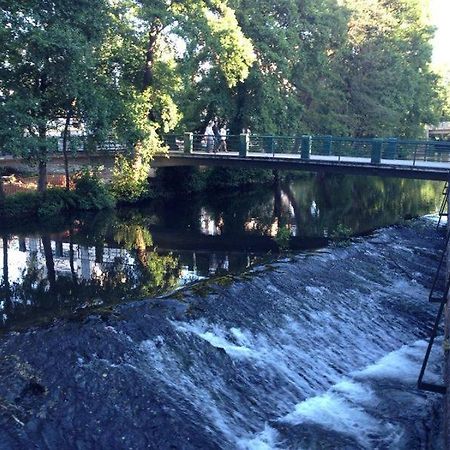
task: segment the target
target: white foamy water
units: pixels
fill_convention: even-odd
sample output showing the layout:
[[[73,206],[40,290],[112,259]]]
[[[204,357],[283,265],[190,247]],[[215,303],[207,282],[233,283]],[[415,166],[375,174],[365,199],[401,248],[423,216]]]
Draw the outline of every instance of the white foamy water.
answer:
[[[352,374],[354,378],[348,378],[338,383],[321,395],[309,398],[296,405],[294,410],[279,420],[298,427],[304,424],[313,423],[327,429],[350,436],[363,448],[377,448],[381,445],[391,447],[401,442],[404,432],[401,426],[392,424],[389,417],[380,416],[376,413],[378,406],[382,401],[376,394],[371,386],[374,379],[394,380],[402,386],[410,386],[413,393],[426,345],[426,341],[418,341],[413,344],[392,352],[365,368]],[[428,374],[435,382],[439,382],[439,375],[435,372]],[[423,395],[417,391],[415,400],[419,403],[423,401]],[[435,355],[434,365],[437,359]]]
[[[283,270],[271,272],[234,286],[225,294],[208,299],[208,308],[198,317],[169,323],[173,336],[143,342],[140,347],[146,355],[149,380],[157,379],[161,389],[179,402],[200,430],[214,430],[219,448],[255,449],[386,448],[412,450],[416,443],[424,442],[426,431],[419,431],[416,423],[425,423],[433,398],[416,390],[416,383],[426,346],[424,339],[436,307],[427,303],[427,288],[420,283],[433,261],[434,253],[422,245],[408,245],[397,236],[398,231],[389,229],[378,233],[372,240],[363,240],[345,249],[334,249],[332,255],[322,253],[293,263],[285,263]],[[439,382],[439,351],[434,351],[426,378],[432,382]]]

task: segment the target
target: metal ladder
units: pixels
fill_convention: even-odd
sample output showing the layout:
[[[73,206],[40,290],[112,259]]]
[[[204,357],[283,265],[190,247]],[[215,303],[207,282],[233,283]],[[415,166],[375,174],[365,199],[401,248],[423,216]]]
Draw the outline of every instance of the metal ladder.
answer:
[[[429,341],[418,379],[417,385],[420,390],[422,390],[445,394],[447,390],[446,386],[442,384],[437,384],[425,382],[423,380],[428,363],[429,357],[435,340],[446,302],[446,300],[450,287],[450,278],[446,285],[446,288],[442,297],[437,315],[434,324]]]
[[[417,384],[418,388],[422,390],[445,394],[447,390],[446,385],[424,382],[423,380],[428,363],[429,358],[439,327],[445,307],[450,289],[450,277],[448,278],[443,292],[435,293],[437,284],[442,267],[444,267],[444,261],[450,239],[450,233],[447,232],[444,246],[440,260],[429,295],[429,301],[435,303],[439,303],[439,309],[436,317],[422,365]],[[444,188],[445,194],[445,199],[447,198],[447,183]],[[443,211],[442,205],[441,206],[440,216]],[[443,199],[443,204],[448,202]]]
[[[441,221],[441,220],[443,216],[448,217],[448,180],[444,185],[442,193],[443,197],[440,208],[439,215],[439,219],[437,224],[437,228],[439,228]]]

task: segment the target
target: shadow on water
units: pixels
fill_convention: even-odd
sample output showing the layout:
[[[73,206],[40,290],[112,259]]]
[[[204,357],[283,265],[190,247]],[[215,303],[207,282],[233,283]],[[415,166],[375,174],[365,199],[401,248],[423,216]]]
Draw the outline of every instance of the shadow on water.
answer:
[[[29,224],[0,230],[2,248],[0,298],[0,329],[16,329],[39,323],[47,323],[58,317],[82,316],[94,309],[104,309],[119,303],[159,295],[205,277],[242,272],[268,254],[277,255],[280,248],[288,248],[292,251],[322,248],[332,240],[368,233],[372,230],[435,211],[440,199],[441,183],[407,180],[317,175],[255,190],[204,194],[188,198],[181,198],[150,207],[123,209],[80,217],[55,224]]]

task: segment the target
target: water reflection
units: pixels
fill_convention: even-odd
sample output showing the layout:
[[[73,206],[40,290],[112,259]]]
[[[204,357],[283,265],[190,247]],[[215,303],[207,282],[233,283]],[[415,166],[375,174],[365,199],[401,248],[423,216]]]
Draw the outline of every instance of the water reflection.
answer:
[[[110,305],[121,302],[157,295],[203,277],[242,270],[254,263],[260,255],[278,250],[280,230],[287,230],[290,248],[295,249],[316,248],[327,244],[329,237],[340,231],[356,234],[394,223],[406,217],[416,216],[435,211],[440,201],[441,183],[420,181],[336,176],[328,177],[315,176],[252,191],[225,193],[176,200],[148,208],[120,210],[71,220],[57,232],[49,232],[49,226],[31,225],[31,229],[9,229],[1,233],[0,327],[13,328]]]

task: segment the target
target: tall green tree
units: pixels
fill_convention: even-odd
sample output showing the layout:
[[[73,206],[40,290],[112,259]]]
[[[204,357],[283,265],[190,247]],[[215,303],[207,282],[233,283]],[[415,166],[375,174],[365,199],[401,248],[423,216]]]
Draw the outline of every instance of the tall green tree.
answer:
[[[125,130],[138,126],[139,135],[134,136],[134,150],[132,159],[120,158],[114,180],[119,196],[128,198],[139,197],[145,189],[148,167],[153,154],[162,148],[159,135],[174,128],[181,118],[180,105],[182,94],[190,93],[195,81],[211,71],[218,72],[226,86],[232,86],[246,77],[254,59],[252,44],[242,33],[233,12],[224,1],[191,0],[187,1],[154,1],[142,0],[131,2],[124,0],[116,3],[112,10],[114,24],[110,42],[109,64],[119,76],[123,94],[129,101],[125,116],[129,117]]]
[[[55,136],[61,130],[61,119],[70,118],[90,108],[93,102],[94,93],[92,79],[95,75],[97,51],[101,46],[103,38],[103,24],[107,19],[106,4],[104,0],[85,0],[75,3],[69,1],[31,0],[20,2],[10,2],[2,0],[0,4],[1,41],[0,74],[0,144],[4,150],[27,158],[38,166],[39,172],[38,190],[43,191],[46,187],[46,165],[49,151],[55,150],[56,142],[50,140],[49,136]]]
[[[425,15],[426,5],[423,0],[379,0],[371,2],[360,0],[345,0],[345,4],[352,11],[349,23],[347,55],[344,59],[344,67],[343,76],[345,80],[353,133],[358,136],[384,136],[395,135],[407,137],[416,137],[423,136],[423,124],[438,121],[438,94],[436,88],[439,78],[430,69],[433,29],[428,23]]]
[[[205,111],[229,118],[235,133],[245,126],[258,133],[288,134],[304,133],[364,136],[399,136],[410,137],[423,135],[423,124],[436,122],[438,109],[437,76],[430,70],[432,30],[424,14],[425,2],[421,0],[375,0],[370,2],[363,0],[302,0],[233,0],[230,4],[234,9],[243,33],[251,39],[257,59],[246,80],[230,88],[211,72],[192,84],[190,102],[183,100],[184,121],[189,128],[199,128],[201,114]]]

